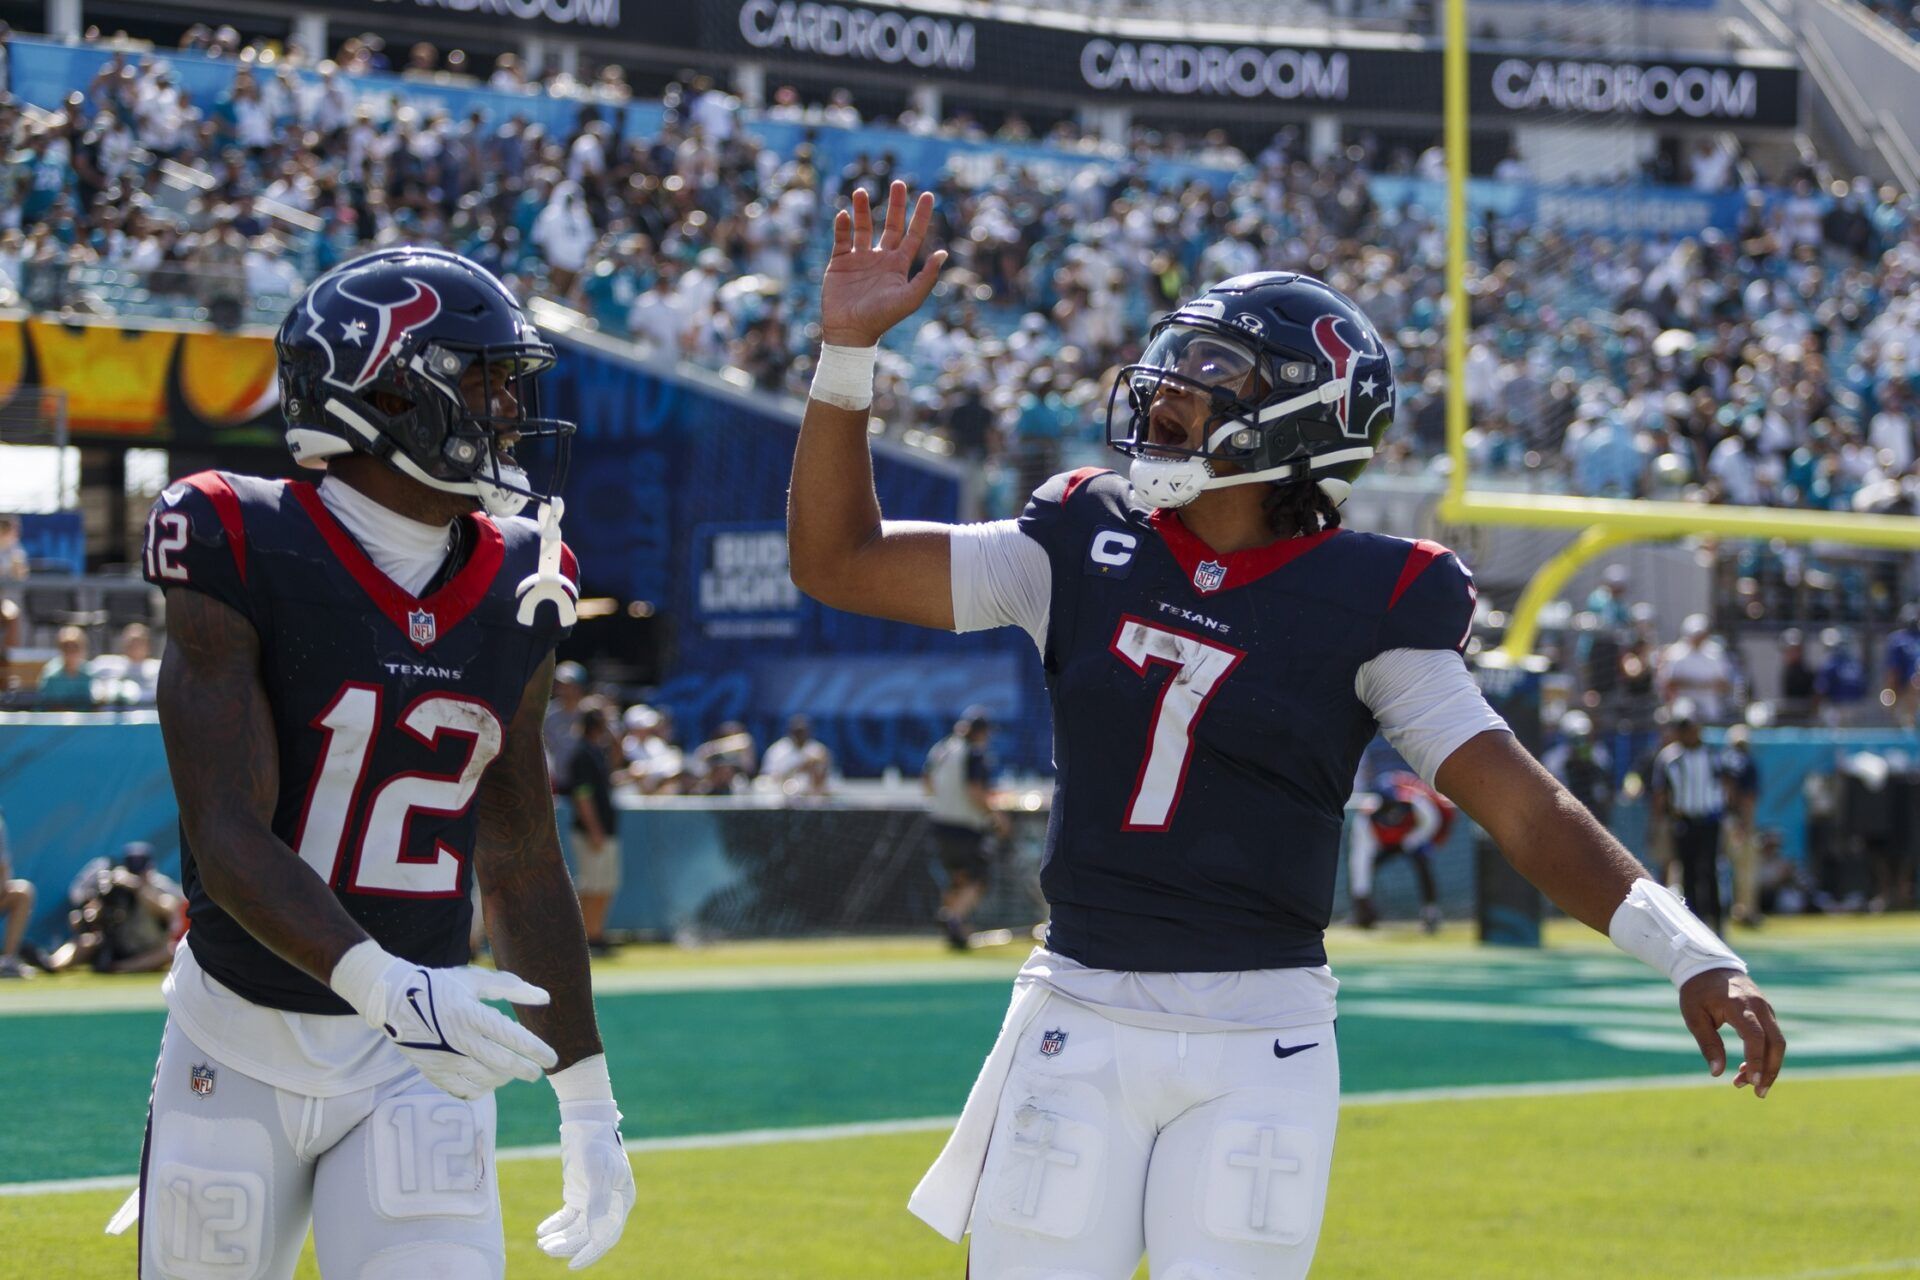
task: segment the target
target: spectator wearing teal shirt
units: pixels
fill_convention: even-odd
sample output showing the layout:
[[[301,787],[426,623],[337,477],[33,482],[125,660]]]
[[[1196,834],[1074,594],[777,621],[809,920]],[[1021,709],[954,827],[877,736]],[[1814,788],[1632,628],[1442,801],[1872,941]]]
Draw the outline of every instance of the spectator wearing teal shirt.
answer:
[[[1626,598],[1630,576],[1626,565],[1615,563],[1607,566],[1603,573],[1601,583],[1588,595],[1584,610],[1594,616],[1595,626],[1580,631],[1576,643],[1576,660],[1584,670],[1591,661],[1596,637],[1606,635],[1610,641],[1619,642],[1632,623],[1631,606]]]
[[[64,137],[45,132],[28,139],[31,158],[14,157],[30,175],[29,187],[22,200],[20,212],[21,224],[25,228],[45,218],[62,195],[71,195],[77,183],[71,163],[71,143]]]
[[[1783,484],[1793,505],[1819,509],[1830,509],[1834,506],[1833,477],[1834,465],[1832,448],[1822,423],[1813,424],[1814,439],[1809,443],[1796,448],[1788,458]]]
[[[1572,449],[1574,486],[1581,495],[1632,497],[1639,496],[1641,481],[1648,460],[1634,430],[1616,414],[1611,413],[1586,433]]]
[[[1015,416],[1015,435],[1023,455],[1042,472],[1051,470],[1058,455],[1062,438],[1073,424],[1075,412],[1056,388],[1051,369],[1035,369],[1030,379],[1029,388],[1019,399]]]
[[[1601,583],[1590,593],[1585,608],[1594,615],[1600,627],[1606,629],[1624,628],[1631,623],[1631,607],[1626,598],[1630,575],[1626,565],[1615,563],[1607,566],[1603,573]]]
[[[602,255],[583,281],[582,290],[591,312],[604,330],[618,332],[622,330],[634,302],[652,284],[651,273],[643,271],[638,263],[640,248],[630,240],[621,245],[618,253]]]
[[[44,710],[86,710],[94,705],[92,676],[88,669],[86,635],[80,628],[70,626],[61,629],[58,635],[59,656],[49,662],[41,673],[38,685],[40,708]]]

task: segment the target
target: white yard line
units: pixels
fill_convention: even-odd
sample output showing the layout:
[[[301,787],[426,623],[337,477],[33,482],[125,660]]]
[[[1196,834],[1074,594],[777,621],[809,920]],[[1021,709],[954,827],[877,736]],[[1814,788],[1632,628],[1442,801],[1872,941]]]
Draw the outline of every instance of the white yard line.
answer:
[[[1728,1085],[1728,1076],[1716,1081],[1702,1072],[1677,1075],[1373,1091],[1344,1095],[1342,1107],[1388,1106],[1432,1102],[1571,1095]],[[872,1136],[940,1131],[952,1127],[956,1116],[909,1119],[784,1128],[774,1128],[626,1140],[625,1147],[632,1154],[758,1146],[778,1143],[831,1141]],[[123,1175],[33,1182],[0,1182],[0,1197],[20,1197],[106,1190],[125,1190],[135,1185],[135,1177]],[[1920,1075],[1920,1063],[1871,1066],[1839,1066],[1793,1071],[1789,1082]],[[561,1148],[557,1144],[501,1149],[496,1159],[510,1161],[558,1157]],[[1769,1280],[1804,1280],[1871,1273],[1867,1271],[1834,1271],[1765,1278]],[[1871,1266],[1892,1270],[1907,1264],[1879,1263]]]
[[[1920,1271],[1920,1257],[1913,1257],[1858,1264],[1836,1268],[1827,1268],[1754,1278],[1750,1280],[1838,1280],[1843,1277],[1853,1277],[1915,1271]]]
[[[1558,944],[1547,950],[1483,948],[1470,952],[1454,944],[1428,944],[1409,939],[1381,940],[1340,936],[1336,964],[1353,964],[1355,973],[1342,977],[1344,1003],[1356,1013],[1373,1010],[1364,1002],[1374,997],[1392,1000],[1405,984],[1458,990],[1463,1001],[1482,989],[1508,989],[1512,971],[1551,963],[1557,975],[1588,979],[1619,977],[1633,979],[1623,991],[1588,992],[1576,987],[1563,995],[1567,1006],[1618,1003],[1630,1008],[1658,1004],[1671,1006],[1672,993],[1647,980],[1645,968],[1600,941]],[[969,959],[937,957],[836,962],[828,958],[806,963],[752,963],[711,968],[647,969],[595,968],[592,981],[597,995],[756,989],[785,989],[982,982],[1010,985],[1023,954]],[[56,979],[43,984],[13,984],[0,994],[0,1016],[35,1014],[87,1014],[165,1009],[158,982],[110,990],[62,987]],[[1846,957],[1848,972],[1898,987],[1919,984],[1910,950],[1891,955],[1853,954]],[[1782,953],[1819,949],[1820,941],[1782,939]],[[1510,1020],[1531,1020],[1542,1006],[1514,1006]],[[1769,950],[1763,945],[1754,948],[1764,965]]]
[[[1342,1095],[1341,1107],[1388,1105],[1442,1101],[1563,1096],[1679,1088],[1731,1087],[1732,1071],[1715,1080],[1703,1067],[1698,1072],[1640,1077],[1620,1077],[1505,1084],[1439,1087],[1430,1089],[1384,1090]],[[1847,1065],[1787,1070],[1786,1083],[1840,1079],[1906,1077],[1920,1075],[1920,1063]]]
[[[992,983],[1010,987],[1018,966],[1012,958],[1000,964],[917,961],[910,964],[875,962],[852,965],[809,965],[755,966],[677,971],[595,971],[592,985],[597,996],[694,991],[919,985],[941,983]],[[47,991],[11,989],[0,1002],[0,1015],[87,1014],[160,1010],[165,1008],[159,984],[106,992],[72,988],[62,993],[52,981]]]
[[[128,1175],[107,1176],[14,1183],[0,1183],[0,1197],[23,1197],[97,1191],[123,1191],[136,1185],[138,1178]]]

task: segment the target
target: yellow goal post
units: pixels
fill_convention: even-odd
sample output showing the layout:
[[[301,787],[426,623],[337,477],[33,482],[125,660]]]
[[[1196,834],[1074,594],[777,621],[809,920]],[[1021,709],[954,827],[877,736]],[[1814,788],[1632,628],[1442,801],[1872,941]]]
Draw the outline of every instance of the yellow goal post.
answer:
[[[1450,466],[1439,514],[1450,523],[1580,530],[1580,536],[1536,571],[1511,614],[1499,657],[1513,663],[1532,655],[1540,610],[1551,603],[1583,564],[1624,544],[1703,535],[1807,543],[1818,541],[1898,549],[1920,549],[1920,518],[1763,507],[1746,507],[1671,501],[1611,499],[1481,490],[1470,485],[1467,436],[1471,424],[1465,377],[1471,319],[1468,301],[1469,223],[1467,194],[1470,138],[1468,0],[1444,0],[1444,147],[1447,165],[1447,281],[1445,427]]]

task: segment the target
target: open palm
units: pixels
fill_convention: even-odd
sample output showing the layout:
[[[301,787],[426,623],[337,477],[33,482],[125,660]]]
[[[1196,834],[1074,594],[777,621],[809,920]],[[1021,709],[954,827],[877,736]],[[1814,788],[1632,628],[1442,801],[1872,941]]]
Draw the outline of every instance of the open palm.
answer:
[[[822,278],[820,305],[823,341],[837,345],[868,347],[926,300],[948,255],[943,249],[930,255],[917,273],[911,270],[926,238],[933,210],[933,194],[924,191],[914,203],[910,220],[907,214],[907,187],[897,180],[889,187],[885,221],[877,242],[874,238],[870,202],[865,189],[855,189],[850,210],[836,213],[832,254]]]

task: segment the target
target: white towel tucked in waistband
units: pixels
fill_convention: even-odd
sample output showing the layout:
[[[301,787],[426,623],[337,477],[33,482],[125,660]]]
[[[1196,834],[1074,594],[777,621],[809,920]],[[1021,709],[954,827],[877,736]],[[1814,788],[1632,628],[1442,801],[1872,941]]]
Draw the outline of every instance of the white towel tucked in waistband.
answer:
[[[1038,982],[1018,981],[999,1035],[974,1084],[948,1143],[910,1197],[909,1210],[951,1241],[959,1242],[967,1231],[1003,1089],[1012,1069],[1017,1044],[1046,1002],[1051,991]]]

